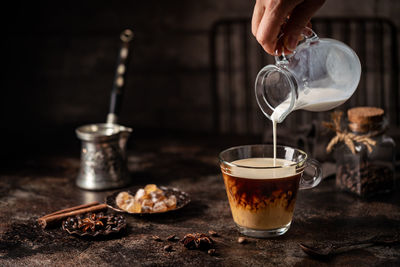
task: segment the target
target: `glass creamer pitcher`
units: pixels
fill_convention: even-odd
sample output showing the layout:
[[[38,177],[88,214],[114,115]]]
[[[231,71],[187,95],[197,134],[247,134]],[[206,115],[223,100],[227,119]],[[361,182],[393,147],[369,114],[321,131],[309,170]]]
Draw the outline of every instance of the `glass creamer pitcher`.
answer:
[[[276,65],[267,65],[258,73],[255,84],[255,90],[257,102],[263,113],[271,120],[280,123],[284,120],[289,113],[295,110],[302,109],[310,111],[324,111],[332,109],[342,104],[351,97],[358,85],[361,73],[361,65],[359,59],[354,51],[344,43],[336,40],[324,38],[320,38],[310,29],[306,28],[303,34],[303,39],[299,44],[292,54],[286,55],[283,52],[281,56],[275,56]]]

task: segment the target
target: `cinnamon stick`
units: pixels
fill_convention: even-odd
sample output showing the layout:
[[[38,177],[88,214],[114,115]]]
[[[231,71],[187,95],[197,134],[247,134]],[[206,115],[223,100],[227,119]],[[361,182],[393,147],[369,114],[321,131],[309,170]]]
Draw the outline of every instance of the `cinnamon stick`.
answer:
[[[100,203],[96,201],[94,202],[89,203],[81,205],[80,205],[65,209],[54,212],[46,215],[41,218],[43,218],[51,216],[58,214],[65,213],[71,211],[80,209],[92,206],[98,205]]]
[[[62,213],[56,212],[52,214],[44,216],[38,219],[38,223],[43,229],[50,225],[58,222],[71,216],[74,216],[90,212],[94,212],[108,208],[106,204],[98,204],[98,205],[86,207],[79,209],[75,209],[71,211],[64,212]]]

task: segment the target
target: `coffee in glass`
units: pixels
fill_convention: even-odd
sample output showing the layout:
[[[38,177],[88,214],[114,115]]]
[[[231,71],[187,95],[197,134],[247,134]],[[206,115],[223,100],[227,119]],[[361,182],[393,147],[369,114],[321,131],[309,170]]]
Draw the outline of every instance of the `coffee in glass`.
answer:
[[[252,145],[231,148],[221,152],[219,156],[221,169],[233,218],[241,233],[249,236],[260,237],[269,237],[283,234],[289,229],[292,219],[298,189],[312,188],[320,182],[321,178],[321,170],[319,164],[314,160],[308,159],[306,153],[300,150],[282,146],[277,146],[276,152],[277,157],[274,161],[273,154],[273,145]],[[307,165],[315,169],[315,175],[312,177],[306,177],[303,172]]]

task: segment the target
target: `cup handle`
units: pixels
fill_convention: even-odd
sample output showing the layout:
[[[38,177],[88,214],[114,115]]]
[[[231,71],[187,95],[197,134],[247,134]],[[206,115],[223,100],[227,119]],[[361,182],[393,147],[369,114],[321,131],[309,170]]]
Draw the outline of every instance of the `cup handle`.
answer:
[[[320,164],[317,160],[311,159],[310,158],[306,161],[304,170],[309,167],[313,169],[314,169],[314,175],[312,176],[305,174],[304,171],[300,180],[300,184],[299,188],[300,190],[313,188],[314,187],[318,185],[321,181],[322,177],[322,169]]]

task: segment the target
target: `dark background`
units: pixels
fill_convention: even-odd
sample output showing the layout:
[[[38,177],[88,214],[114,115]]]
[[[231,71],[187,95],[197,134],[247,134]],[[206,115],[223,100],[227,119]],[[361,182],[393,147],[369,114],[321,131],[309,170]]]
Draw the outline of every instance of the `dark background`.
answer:
[[[210,91],[209,36],[211,27],[215,21],[224,18],[251,17],[254,1],[242,0],[201,1],[187,0],[150,0],[146,1],[43,1],[10,2],[2,10],[2,93],[1,101],[2,113],[1,131],[3,138],[3,152],[26,153],[30,151],[55,149],[67,146],[74,150],[80,145],[73,130],[78,126],[89,123],[104,122],[107,115],[116,59],[120,44],[119,35],[123,29],[129,27],[136,33],[132,46],[132,57],[128,71],[120,123],[134,129],[134,136],[152,136],[181,134],[205,135],[213,132],[212,96]],[[398,12],[400,8],[399,1],[332,1],[326,3],[316,16],[350,16],[387,17],[399,25]]]
[[[38,3],[26,3],[20,6],[15,6],[9,10],[13,15],[8,14],[6,37],[3,50],[8,64],[5,85],[9,94],[4,104],[11,113],[7,118],[6,124],[32,126],[39,128],[75,126],[85,123],[105,121],[114,72],[114,68],[119,47],[119,34],[126,27],[132,28],[136,35],[132,48],[132,59],[127,77],[126,94],[124,99],[121,122],[135,127],[168,128],[202,130],[207,130],[207,119],[199,119],[200,113],[205,111],[210,101],[203,95],[209,93],[207,82],[198,83],[208,78],[207,65],[208,42],[202,37],[207,35],[207,30],[216,18],[209,16],[209,21],[203,22],[199,16],[218,7],[200,4],[195,1],[87,1],[80,3],[66,1],[62,4],[51,1],[45,1]],[[193,9],[197,10],[198,16],[188,15]],[[189,108],[191,115],[185,113]]]

